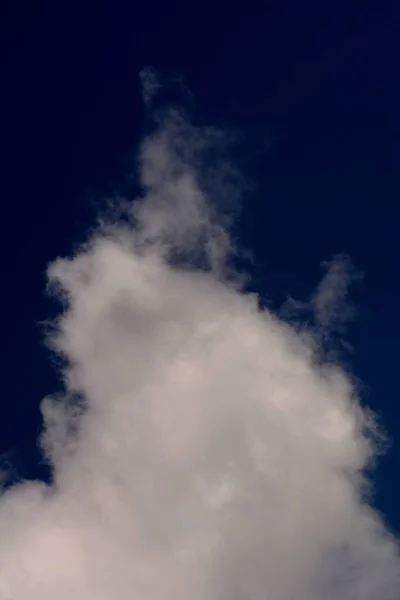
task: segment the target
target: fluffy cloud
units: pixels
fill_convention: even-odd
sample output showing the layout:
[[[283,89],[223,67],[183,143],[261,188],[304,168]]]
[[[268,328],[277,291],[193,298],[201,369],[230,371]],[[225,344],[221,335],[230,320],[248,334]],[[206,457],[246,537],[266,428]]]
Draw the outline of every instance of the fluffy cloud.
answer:
[[[49,268],[49,282],[64,307],[48,342],[63,360],[64,394],[43,400],[42,409],[46,425],[41,442],[55,474],[52,485],[29,481],[4,491],[0,499],[0,600],[243,600],[398,600],[400,581],[399,547],[375,512],[367,504],[364,471],[374,456],[372,418],[361,409],[350,378],[337,366],[316,360],[315,341],[260,307],[255,296],[245,294],[227,266],[232,248],[228,232],[217,215],[210,193],[222,194],[226,180],[207,176],[207,162],[200,159],[219,135],[191,127],[172,113],[142,143],[139,160],[143,197],[126,208],[130,218],[100,227],[85,246],[72,258],[56,260]],[[314,304],[324,329],[330,319],[333,290],[345,290],[343,268],[333,264]]]

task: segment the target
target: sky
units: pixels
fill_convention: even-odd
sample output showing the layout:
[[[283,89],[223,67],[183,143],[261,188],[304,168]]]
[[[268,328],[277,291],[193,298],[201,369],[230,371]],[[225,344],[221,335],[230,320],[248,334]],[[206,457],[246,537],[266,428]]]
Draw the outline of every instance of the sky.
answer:
[[[4,491],[0,499],[0,599],[95,598],[266,598],[274,600],[399,598],[400,412],[398,403],[397,356],[400,247],[397,238],[399,91],[396,75],[398,9],[387,1],[372,9],[360,3],[265,3],[246,7],[166,5],[135,7],[133,3],[102,2],[82,4],[14,3],[5,8],[2,21],[2,243],[4,291],[2,297],[4,339],[0,439]]]

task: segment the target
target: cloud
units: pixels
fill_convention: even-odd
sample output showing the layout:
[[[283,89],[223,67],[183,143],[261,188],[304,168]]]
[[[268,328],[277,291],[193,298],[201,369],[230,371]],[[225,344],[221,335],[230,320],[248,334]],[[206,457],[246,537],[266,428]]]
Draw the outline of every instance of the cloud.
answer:
[[[42,409],[46,425],[41,442],[53,469],[53,483],[26,482],[4,491],[0,500],[0,600],[205,600],[322,600],[398,600],[400,581],[399,546],[367,503],[364,471],[374,456],[374,428],[370,416],[361,409],[352,382],[338,366],[316,361],[312,342],[267,310],[260,310],[257,296],[245,294],[227,266],[233,246],[224,221],[219,220],[214,197],[229,188],[229,178],[208,176],[204,155],[219,135],[192,127],[175,113],[168,114],[144,140],[138,157],[143,196],[127,207],[128,218],[101,226],[75,256],[54,261],[48,272],[50,286],[63,307],[48,343],[63,360],[64,393],[43,400]],[[325,327],[330,317],[331,291],[343,289],[340,268],[321,287],[315,304]]]
[[[340,329],[345,325],[346,321],[352,317],[354,312],[347,300],[348,287],[357,280],[361,278],[361,274],[357,272],[347,256],[339,255],[332,260],[324,262],[322,266],[326,269],[326,273],[318,287],[312,301],[315,315],[318,326],[329,334],[330,330]]]
[[[142,99],[145,107],[150,107],[153,100],[155,96],[159,93],[161,86],[160,78],[158,74],[154,69],[150,68],[145,68],[141,70],[139,75],[140,79],[142,95]]]

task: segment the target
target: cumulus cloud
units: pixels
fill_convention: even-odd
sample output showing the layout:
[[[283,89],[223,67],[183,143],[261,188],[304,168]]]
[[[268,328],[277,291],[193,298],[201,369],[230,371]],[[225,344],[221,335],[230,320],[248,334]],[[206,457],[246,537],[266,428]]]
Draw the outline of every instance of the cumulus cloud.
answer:
[[[399,547],[377,514],[369,507],[364,471],[374,456],[374,422],[361,408],[351,380],[340,367],[316,360],[314,342],[265,309],[261,310],[256,296],[244,293],[228,266],[232,245],[225,223],[218,217],[214,197],[230,187],[202,157],[218,136],[207,130],[200,131],[172,112],[144,140],[138,157],[143,196],[127,207],[128,218],[101,226],[74,257],[56,260],[47,271],[51,288],[63,306],[48,342],[63,362],[64,392],[42,402],[45,425],[41,443],[53,470],[53,483],[26,482],[4,491],[0,499],[0,600],[243,600],[398,600],[400,585]],[[343,290],[340,268],[334,265],[316,297],[316,309],[325,328],[336,289]]]

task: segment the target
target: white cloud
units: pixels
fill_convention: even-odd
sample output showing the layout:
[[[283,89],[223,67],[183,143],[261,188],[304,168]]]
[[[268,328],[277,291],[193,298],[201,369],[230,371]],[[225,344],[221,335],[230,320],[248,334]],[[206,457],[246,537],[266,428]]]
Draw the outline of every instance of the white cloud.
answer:
[[[398,600],[400,585],[400,550],[376,514],[366,504],[361,473],[374,454],[369,418],[360,408],[350,379],[335,365],[316,366],[311,343],[266,310],[259,310],[256,298],[243,293],[227,276],[226,261],[232,244],[201,187],[205,167],[199,160],[204,144],[200,133],[173,116],[143,142],[140,157],[144,198],[130,208],[135,226],[118,223],[98,230],[89,244],[71,259],[56,260],[49,269],[49,278],[66,304],[50,343],[65,357],[65,397],[45,400],[42,410],[48,425],[42,440],[54,468],[54,484],[26,483],[4,492],[0,500],[0,600],[242,600]],[[317,307],[325,328],[329,314],[322,304],[322,294],[335,288],[343,289],[336,270],[318,296]],[[204,269],[190,268],[190,261],[200,262]],[[83,412],[73,404],[78,396],[83,404]]]

